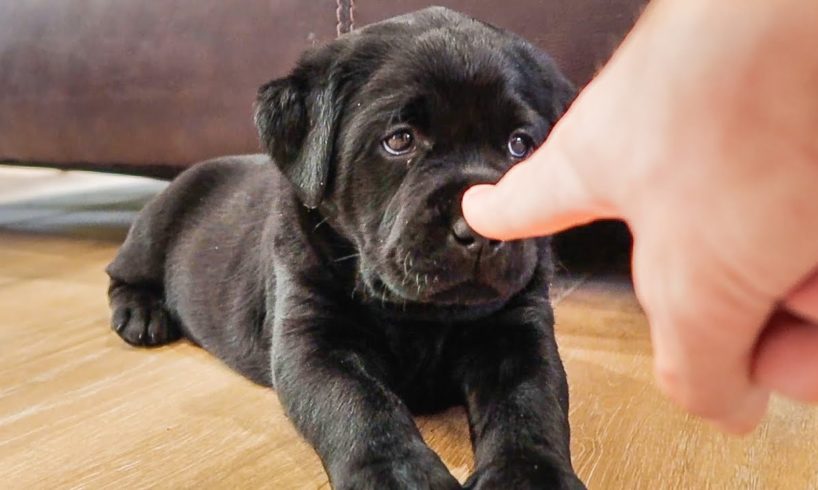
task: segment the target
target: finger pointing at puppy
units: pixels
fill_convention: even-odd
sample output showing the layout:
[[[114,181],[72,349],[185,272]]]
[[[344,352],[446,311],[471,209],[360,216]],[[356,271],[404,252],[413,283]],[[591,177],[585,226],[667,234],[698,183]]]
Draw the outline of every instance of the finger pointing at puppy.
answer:
[[[549,234],[613,214],[612,209],[600,199],[590,194],[585,182],[587,177],[554,145],[546,145],[526,161],[515,166],[495,185],[482,185],[473,187],[464,195],[463,206],[464,216],[478,233],[491,238],[509,240]]]

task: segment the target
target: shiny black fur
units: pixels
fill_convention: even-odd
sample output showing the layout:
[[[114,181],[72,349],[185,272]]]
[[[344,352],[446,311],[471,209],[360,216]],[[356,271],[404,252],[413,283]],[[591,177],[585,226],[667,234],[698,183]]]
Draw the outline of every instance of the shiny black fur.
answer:
[[[546,56],[514,35],[444,9],[432,8],[369,26],[306,54],[289,77],[268,83],[259,90],[256,119],[267,155],[222,158],[199,164],[180,176],[142,211],[109,271],[113,327],[133,345],[160,345],[184,335],[257,383],[274,386],[290,419],[317,450],[335,489],[460,489],[438,457],[423,442],[410,414],[466,404],[477,468],[465,486],[484,489],[582,488],[570,461],[567,383],[555,342],[548,293],[551,259],[547,239],[500,243],[477,236],[463,224],[458,201],[470,184],[495,181],[516,162],[506,146],[511,134],[522,130],[539,145],[572,97],[572,89]],[[385,151],[381,141],[396,128],[412,128],[416,137],[413,152],[396,158]]]

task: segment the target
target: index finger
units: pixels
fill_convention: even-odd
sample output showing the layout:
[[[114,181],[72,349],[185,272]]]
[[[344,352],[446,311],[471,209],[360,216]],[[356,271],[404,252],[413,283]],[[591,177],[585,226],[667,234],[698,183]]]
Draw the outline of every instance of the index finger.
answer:
[[[468,190],[464,196],[462,205],[465,219],[474,230],[489,238],[508,240],[551,234],[560,230],[610,216],[612,212],[602,201],[591,193],[584,181],[594,176],[580,175],[579,167],[575,166],[558,147],[556,141],[544,145],[527,160],[514,166],[497,184],[476,186]]]

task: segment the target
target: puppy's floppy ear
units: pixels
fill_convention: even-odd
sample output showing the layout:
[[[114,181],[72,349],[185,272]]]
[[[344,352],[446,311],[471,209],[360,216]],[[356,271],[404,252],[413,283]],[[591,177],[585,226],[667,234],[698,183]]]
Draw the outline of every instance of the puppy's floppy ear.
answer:
[[[553,124],[563,115],[574,100],[577,93],[573,84],[564,76],[550,56],[521,38],[517,38],[516,48],[521,57],[523,71],[533,67],[534,80],[524,90],[529,92],[530,99],[534,101],[534,105]],[[535,93],[530,93],[531,87],[536,87]]]
[[[321,79],[305,76],[303,70],[285,78],[270,81],[259,89],[256,102],[255,121],[263,147],[292,184],[303,203],[310,208],[316,208],[324,196],[329,176],[335,134],[340,112],[336,98],[336,84],[332,76]]]
[[[553,105],[554,115],[558,119],[564,114],[573,102],[577,95],[577,91],[573,84],[561,73],[557,71],[553,81],[552,90],[553,97],[552,101]]]

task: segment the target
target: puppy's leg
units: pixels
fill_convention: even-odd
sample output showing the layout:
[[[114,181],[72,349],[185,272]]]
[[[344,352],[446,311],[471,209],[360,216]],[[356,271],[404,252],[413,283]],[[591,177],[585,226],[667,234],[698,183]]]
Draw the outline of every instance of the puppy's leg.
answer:
[[[281,402],[290,418],[319,455],[335,490],[403,490],[458,489],[462,488],[435,453],[425,445],[407,407],[387,386],[385,365],[370,347],[374,341],[355,334],[359,329],[345,324],[344,320],[323,309],[320,317],[287,318],[276,325],[273,356],[275,385]]]
[[[463,367],[463,380],[472,439],[475,455],[475,472],[466,483],[466,489],[585,489],[573,471],[570,457],[567,384],[562,364],[559,358],[550,323],[544,320],[544,325],[516,324],[494,324],[471,331],[471,353]]]
[[[180,214],[176,208],[178,200],[172,191],[180,184],[174,183],[145,207],[134,222],[125,241],[112,262],[105,268],[110,278],[108,294],[111,311],[111,326],[126,343],[136,346],[157,346],[171,342],[181,337],[181,332],[164,307],[164,276],[165,260],[173,228],[173,220]]]

